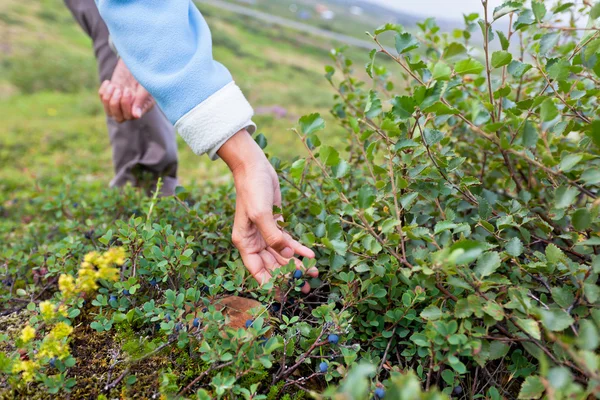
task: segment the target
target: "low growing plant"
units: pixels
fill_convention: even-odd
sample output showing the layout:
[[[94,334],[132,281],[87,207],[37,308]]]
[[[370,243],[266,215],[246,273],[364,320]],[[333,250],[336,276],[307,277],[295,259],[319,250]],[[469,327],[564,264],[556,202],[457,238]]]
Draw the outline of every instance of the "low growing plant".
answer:
[[[326,77],[336,93],[331,117],[346,130],[346,148],[335,148],[327,144],[324,119],[315,113],[301,118],[296,132],[308,155],[290,163],[271,158],[282,179],[285,223],[281,226],[316,250],[316,260],[304,261],[305,268],[319,266],[320,278],[308,280],[314,290],[306,298],[299,293],[306,276],[293,275],[293,264],[274,272],[274,279],[262,288],[248,275],[228,237],[234,201],[230,184],[191,193],[179,188],[175,199],[145,199],[126,190],[121,196],[98,196],[77,207],[64,194],[32,201],[41,221],[29,233],[14,227],[3,232],[23,238],[0,253],[6,269],[2,294],[8,312],[19,310],[13,300],[26,298],[34,315],[18,340],[6,334],[3,341],[27,348],[39,330],[40,297],[57,276],[61,294],[66,292],[84,253],[119,247],[127,254],[117,279],[101,281],[83,314],[68,315],[101,337],[112,335],[120,351],[102,367],[101,396],[128,394],[173,397],[268,399],[319,399],[520,398],[586,398],[600,394],[600,286],[600,215],[600,131],[598,102],[600,73],[600,5],[509,1],[493,10],[483,1],[483,14],[465,15],[465,28],[444,34],[431,18],[420,24],[415,34],[389,23],[370,34],[376,46],[366,67],[369,83],[356,78],[356,68],[341,50],[332,51]],[[253,297],[264,304],[241,329],[227,328],[226,317],[214,306],[219,299],[232,294]],[[6,375],[0,386],[18,396],[25,392],[15,380],[30,373],[27,365],[13,369],[16,357],[0,353],[0,368]],[[157,357],[160,368],[144,386],[140,366]],[[60,388],[76,393],[78,386],[68,373],[79,366],[70,361]],[[36,283],[30,267],[45,268],[44,286]],[[394,38],[393,50],[383,45],[387,36]],[[392,60],[394,68],[379,63],[382,56]],[[38,246],[38,236],[54,244]],[[265,147],[265,137],[256,138]]]

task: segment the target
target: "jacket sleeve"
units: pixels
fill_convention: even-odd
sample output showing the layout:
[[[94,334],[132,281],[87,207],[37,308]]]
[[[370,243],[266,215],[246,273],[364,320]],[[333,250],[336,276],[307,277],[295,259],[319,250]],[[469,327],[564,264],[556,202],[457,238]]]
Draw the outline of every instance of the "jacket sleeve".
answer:
[[[136,78],[153,96],[161,108],[193,151],[198,154],[209,153],[211,159],[215,159],[217,150],[234,134],[245,127],[253,134],[255,126],[251,120],[254,111],[225,67],[213,59],[211,34],[205,20],[191,0],[96,0],[99,10],[109,29],[112,40],[120,56]]]

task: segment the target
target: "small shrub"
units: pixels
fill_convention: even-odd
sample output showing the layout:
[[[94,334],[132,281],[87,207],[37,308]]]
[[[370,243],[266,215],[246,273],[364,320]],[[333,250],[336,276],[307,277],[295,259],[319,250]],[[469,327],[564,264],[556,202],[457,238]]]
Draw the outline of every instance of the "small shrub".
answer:
[[[0,295],[7,313],[28,307],[32,328],[41,315],[41,295],[60,300],[61,293],[50,294],[58,276],[75,276],[84,254],[121,246],[127,254],[116,282],[100,281],[84,313],[72,317],[101,335],[119,333],[128,337],[112,364],[124,367],[103,384],[108,397],[150,390],[168,397],[269,399],[276,398],[434,399],[484,397],[490,399],[585,398],[599,394],[599,340],[600,204],[598,196],[600,182],[598,82],[600,78],[600,35],[597,29],[582,31],[561,24],[569,13],[599,17],[598,7],[561,3],[551,6],[537,3],[509,2],[493,10],[465,16],[466,29],[442,34],[433,20],[424,21],[414,35],[392,24],[379,28],[372,35],[377,45],[384,35],[394,35],[396,50],[375,49],[365,69],[372,79],[368,84],[355,77],[353,62],[337,49],[325,74],[336,93],[332,116],[346,132],[344,148],[335,148],[325,143],[325,120],[315,113],[301,118],[296,131],[308,154],[290,163],[271,158],[283,181],[285,228],[317,251],[317,259],[304,261],[306,269],[317,264],[322,274],[311,281],[312,295],[300,296],[301,279],[289,279],[293,264],[274,272],[274,279],[260,289],[247,273],[229,239],[234,203],[231,184],[188,192],[180,187],[175,198],[144,198],[130,190],[87,197],[83,188],[73,188],[70,197],[60,192],[21,201],[21,216],[13,203],[4,205],[7,220],[0,228],[9,246],[0,250],[3,286]],[[254,297],[270,309],[256,312],[247,328],[231,329],[213,303],[230,294]],[[8,368],[21,358],[13,346],[20,340],[7,334],[0,336],[1,389],[16,397],[26,392],[14,382],[29,370]],[[50,391],[79,389],[68,373],[78,368],[76,363],[44,383]],[[164,358],[152,379],[140,380],[131,370],[159,353]],[[38,221],[23,228],[19,220],[33,213]],[[504,20],[511,20],[507,33],[494,29]],[[395,69],[379,62],[380,57],[391,58]],[[263,136],[257,137],[262,148],[267,144]],[[32,336],[27,328],[22,341]]]

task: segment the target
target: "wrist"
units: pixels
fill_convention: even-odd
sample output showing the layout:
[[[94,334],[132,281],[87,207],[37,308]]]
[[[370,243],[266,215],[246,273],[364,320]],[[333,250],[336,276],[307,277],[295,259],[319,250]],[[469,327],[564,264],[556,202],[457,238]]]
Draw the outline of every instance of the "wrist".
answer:
[[[234,176],[245,171],[255,165],[267,161],[266,157],[263,152],[246,129],[242,129],[223,144],[217,152],[218,156],[228,165]]]

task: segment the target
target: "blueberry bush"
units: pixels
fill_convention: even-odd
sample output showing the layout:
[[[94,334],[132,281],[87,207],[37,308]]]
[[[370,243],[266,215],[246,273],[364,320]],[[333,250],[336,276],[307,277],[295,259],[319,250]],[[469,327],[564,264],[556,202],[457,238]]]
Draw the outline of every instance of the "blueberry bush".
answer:
[[[74,398],[112,398],[335,399],[550,398],[588,398],[600,395],[600,288],[597,281],[600,270],[600,105],[600,4],[508,1],[493,10],[483,0],[481,13],[464,16],[465,28],[446,34],[429,18],[413,33],[391,23],[370,33],[376,47],[366,68],[368,83],[357,78],[357,68],[341,49],[333,51],[325,77],[335,92],[332,116],[345,132],[345,147],[327,145],[325,121],[318,113],[302,117],[294,131],[308,155],[291,162],[270,158],[282,180],[284,228],[317,251],[316,260],[303,260],[306,268],[317,265],[322,274],[311,280],[312,294],[303,297],[300,290],[306,279],[290,265],[275,271],[273,280],[260,289],[245,270],[229,239],[234,202],[230,184],[190,190],[179,188],[176,198],[147,198],[132,190],[89,197],[78,187],[3,205],[7,221],[0,224],[2,289],[0,360],[0,396],[28,398],[66,392]],[[215,305],[216,300],[232,294],[255,299],[263,304],[241,328],[233,329]],[[256,140],[265,148],[267,139],[259,135]],[[21,225],[24,218],[35,218],[35,223]],[[394,48],[384,45],[391,36]]]

